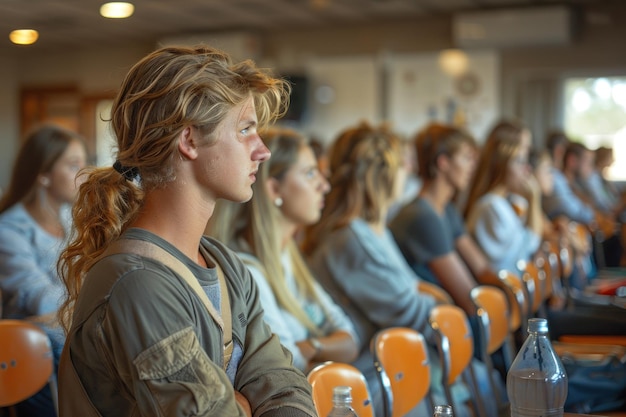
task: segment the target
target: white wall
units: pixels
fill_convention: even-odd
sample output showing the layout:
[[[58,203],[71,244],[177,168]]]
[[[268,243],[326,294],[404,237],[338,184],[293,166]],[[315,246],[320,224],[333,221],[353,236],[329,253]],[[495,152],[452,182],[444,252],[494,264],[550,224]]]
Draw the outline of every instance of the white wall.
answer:
[[[465,76],[470,78],[457,78],[444,73],[439,66],[439,53],[405,54],[391,58],[389,104],[389,117],[397,131],[411,136],[428,123],[434,121],[445,123],[460,122],[481,142],[488,130],[500,116],[499,95],[499,64],[498,55],[495,51],[486,50],[482,51],[467,51],[468,65]],[[460,86],[463,79],[476,81],[476,89],[471,93],[464,93]]]
[[[311,59],[308,63],[307,75],[310,79],[309,110],[309,116],[301,127],[303,131],[316,137],[323,142],[328,143],[332,141],[339,132],[362,121],[373,123],[380,123],[380,115],[377,110],[380,98],[379,91],[378,69],[375,58],[371,56],[354,56],[350,57]],[[329,101],[319,96],[325,92]]]

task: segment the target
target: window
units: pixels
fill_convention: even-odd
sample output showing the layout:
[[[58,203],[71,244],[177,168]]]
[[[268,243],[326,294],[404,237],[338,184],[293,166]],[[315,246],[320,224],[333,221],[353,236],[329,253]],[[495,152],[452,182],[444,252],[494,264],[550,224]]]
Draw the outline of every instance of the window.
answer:
[[[602,146],[613,148],[614,162],[606,173],[608,178],[615,181],[626,181],[626,76],[621,77],[570,78],[565,81],[565,107],[564,128],[569,137],[582,143],[592,150]]]

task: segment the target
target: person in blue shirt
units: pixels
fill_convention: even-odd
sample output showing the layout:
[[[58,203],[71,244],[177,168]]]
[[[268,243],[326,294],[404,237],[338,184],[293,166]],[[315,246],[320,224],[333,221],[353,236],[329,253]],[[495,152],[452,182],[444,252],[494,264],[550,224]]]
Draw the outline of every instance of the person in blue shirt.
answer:
[[[64,288],[56,269],[57,260],[69,234],[69,208],[75,198],[80,180],[77,175],[86,164],[87,153],[84,141],[76,133],[54,125],[45,125],[35,129],[27,138],[18,153],[7,190],[0,201],[0,288],[2,292],[2,318],[13,319],[29,319],[41,324],[50,336],[56,365],[60,356],[65,336],[54,321],[53,316],[61,304]],[[55,416],[55,412],[48,388],[44,388],[40,393],[17,406],[19,415]]]

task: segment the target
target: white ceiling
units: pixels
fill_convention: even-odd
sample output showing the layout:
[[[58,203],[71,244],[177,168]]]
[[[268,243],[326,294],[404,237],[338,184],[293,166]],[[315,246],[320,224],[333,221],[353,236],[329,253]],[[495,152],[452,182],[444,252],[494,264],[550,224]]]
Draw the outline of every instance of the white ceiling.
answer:
[[[99,7],[103,1],[91,0],[0,0],[0,50],[15,48],[8,39],[9,31],[18,28],[32,28],[40,31],[40,38],[37,44],[25,48],[45,49],[63,47],[89,46],[137,41],[154,42],[164,37],[184,34],[205,33],[216,31],[237,30],[267,31],[302,28],[322,28],[332,25],[365,23],[384,20],[422,18],[434,15],[450,14],[459,11],[516,6],[535,6],[566,3],[584,6],[593,3],[605,3],[626,2],[626,0],[297,0],[133,0],[136,7],[135,13],[131,18],[119,20],[102,18],[99,14]]]

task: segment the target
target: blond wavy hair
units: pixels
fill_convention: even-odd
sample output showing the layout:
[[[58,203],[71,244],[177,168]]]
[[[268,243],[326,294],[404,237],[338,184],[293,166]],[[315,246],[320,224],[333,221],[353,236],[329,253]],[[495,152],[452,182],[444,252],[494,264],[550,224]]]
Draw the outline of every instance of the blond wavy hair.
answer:
[[[89,171],[86,181],[81,185],[73,213],[74,228],[71,242],[59,259],[58,270],[67,289],[67,296],[59,311],[59,318],[65,329],[69,330],[73,310],[85,275],[110,243],[119,237],[136,216],[143,202],[144,193],[175,180],[174,163],[179,156],[175,140],[185,128],[193,126],[201,133],[208,145],[214,140],[212,133],[231,109],[252,96],[255,103],[259,126],[267,125],[285,113],[288,104],[289,86],[286,81],[272,77],[268,72],[257,68],[251,60],[233,63],[228,55],[216,49],[204,46],[191,47],[165,47],[152,52],[133,66],[125,78],[112,106],[111,123],[117,142],[117,162],[137,176],[134,181],[129,181],[112,167],[94,168]]]
[[[331,189],[325,200],[325,204],[320,221],[307,229],[302,245],[303,252],[309,255],[322,243],[331,232],[347,225],[354,219],[360,218],[368,222],[379,221],[394,194],[396,178],[403,163],[401,138],[386,126],[375,127],[365,123],[341,132],[331,148],[329,156]]]

